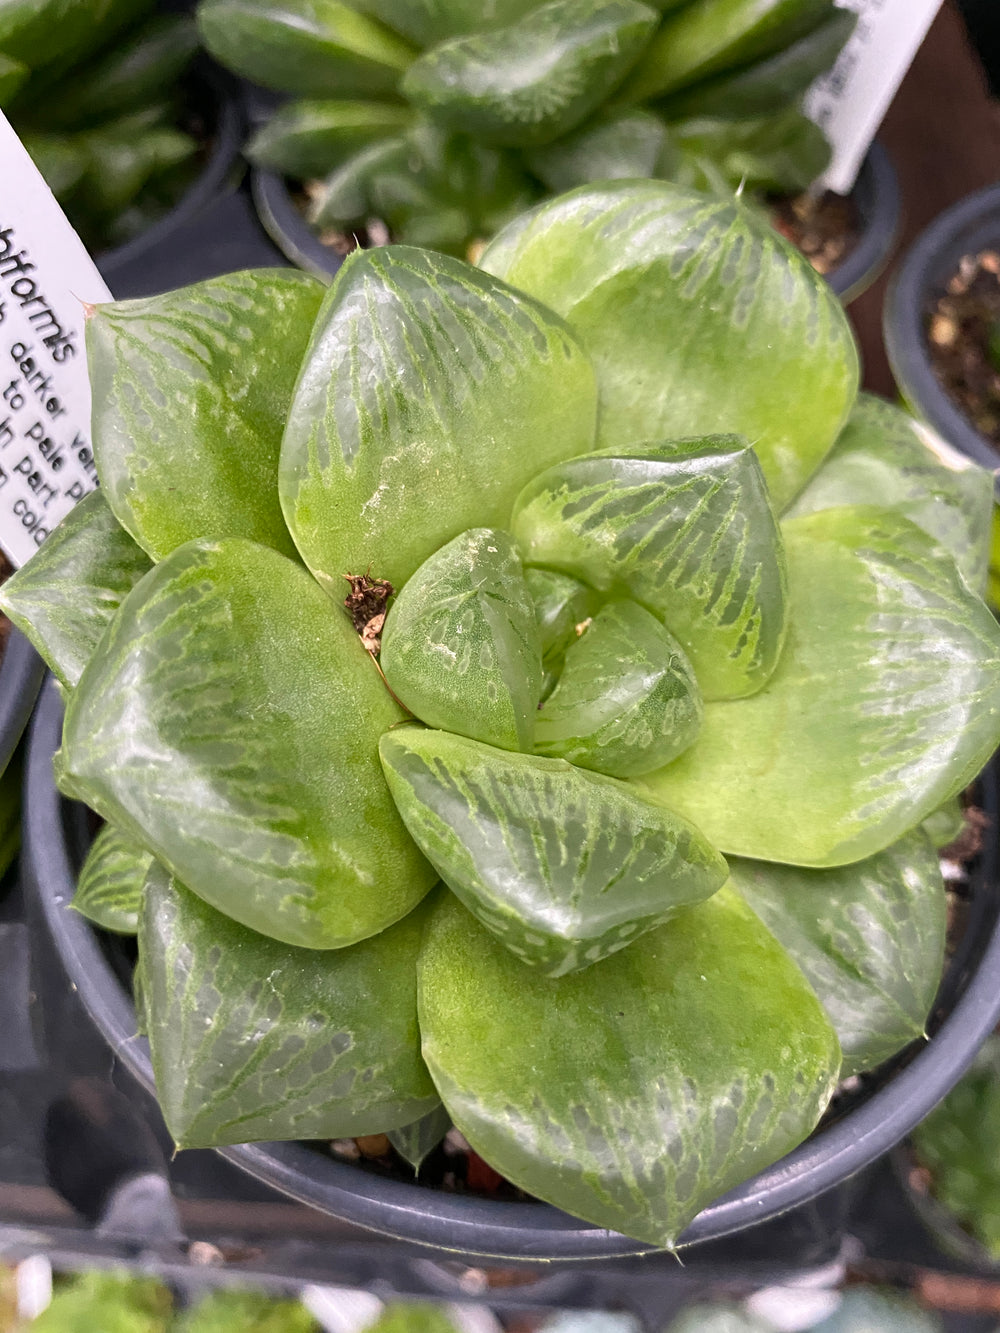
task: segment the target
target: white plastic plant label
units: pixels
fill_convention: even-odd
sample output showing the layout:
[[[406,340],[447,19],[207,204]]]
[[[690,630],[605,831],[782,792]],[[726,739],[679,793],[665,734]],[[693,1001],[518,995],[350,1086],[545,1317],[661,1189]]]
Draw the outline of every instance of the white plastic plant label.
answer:
[[[0,114],[0,545],[15,567],[23,564],[76,502],[98,485],[90,441],[90,391],[85,362],[84,333],[86,304],[111,300],[110,293],[83,245],[6,119]]]
[[[832,69],[812,86],[805,101],[806,114],[824,130],[833,148],[832,161],[819,184],[838,193],[848,194],[854,184],[862,161],[887,110],[943,0],[838,0],[840,7],[852,9],[859,14],[857,27]]]

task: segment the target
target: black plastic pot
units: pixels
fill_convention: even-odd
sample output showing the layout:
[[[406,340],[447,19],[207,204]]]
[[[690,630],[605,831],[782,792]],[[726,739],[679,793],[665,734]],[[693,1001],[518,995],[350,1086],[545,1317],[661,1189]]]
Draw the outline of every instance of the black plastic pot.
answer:
[[[0,775],[4,772],[21,738],[32,712],[45,672],[44,665],[28,641],[18,629],[11,627],[0,665]]]
[[[828,275],[828,282],[845,305],[853,300],[875,281],[889,260],[898,232],[900,217],[900,195],[895,171],[886,150],[876,142],[866,156],[853,193],[860,220],[859,239],[842,264]],[[323,244],[307,223],[292,195],[287,180],[273,172],[254,167],[251,173],[251,189],[262,224],[280,250],[294,265],[322,278],[333,276],[341,266],[344,258],[331,247]]]
[[[178,202],[150,227],[124,244],[96,257],[97,267],[117,298],[144,294],[133,276],[169,242],[172,236],[210,208],[217,199],[238,184],[245,168],[241,154],[244,135],[244,119],[233,81],[223,72],[207,65],[197,67],[191,77],[191,96],[211,128],[211,143],[204,166]]]
[[[930,1028],[933,1040],[910,1049],[881,1070],[804,1145],[705,1209],[684,1233],[680,1245],[697,1247],[766,1222],[820,1197],[874,1161],[908,1133],[954,1085],[1000,1017],[1000,896],[998,892],[998,846],[993,842],[973,877],[970,925],[945,978]],[[393,1237],[467,1255],[510,1260],[590,1260],[644,1253],[650,1248],[613,1232],[591,1227],[545,1204],[495,1201],[437,1191],[415,1184],[379,1177],[299,1142],[245,1145],[221,1150],[223,1156],[265,1183],[332,1216]],[[135,1036],[135,1016],[122,958],[111,941],[68,908],[90,835],[86,809],[59,797],[53,782],[51,759],[60,739],[62,710],[54,685],[48,682],[36,713],[29,744],[23,868],[28,889],[35,893],[66,970],[96,1024],[119,1057],[145,1088],[154,1087],[148,1042]],[[984,776],[983,805],[996,815],[998,786],[992,768]]]
[[[890,364],[901,394],[912,411],[936,429],[953,447],[993,471],[1000,466],[1000,456],[990,441],[977,430],[938,381],[929,354],[925,328],[927,303],[942,292],[964,255],[1000,245],[1000,184],[975,192],[942,214],[921,234],[906,255],[889,289],[884,312],[884,340]]]

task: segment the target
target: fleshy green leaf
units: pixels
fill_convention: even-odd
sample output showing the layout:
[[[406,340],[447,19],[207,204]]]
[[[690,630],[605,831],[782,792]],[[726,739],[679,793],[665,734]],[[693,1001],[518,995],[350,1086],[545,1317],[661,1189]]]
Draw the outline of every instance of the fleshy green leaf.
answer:
[[[251,139],[246,151],[254,162],[300,179],[328,175],[361,150],[398,134],[412,122],[413,114],[407,107],[377,102],[299,100],[280,107]]]
[[[876,503],[898,510],[948,549],[973,589],[981,594],[986,587],[993,508],[993,476],[894,405],[867,393],[861,395],[837,443],[802,493],[789,508],[785,517],[794,517],[837,506]]]
[[[321,1327],[302,1303],[296,1299],[276,1300],[262,1295],[259,1290],[221,1287],[203,1294],[179,1316],[171,1328],[171,1333],[321,1333]]]
[[[155,858],[146,849],[111,825],[107,823],[95,837],[80,873],[72,902],[73,908],[102,928],[122,934],[137,933],[144,883]]]
[[[418,969],[418,1000],[424,1055],[445,1105],[475,1151],[512,1182],[582,1219],[669,1248],[701,1206],[794,1148],[812,1130],[833,1089],[841,1058],[835,1035],[800,971],[739,898],[725,890],[583,973],[553,981],[525,968],[452,898],[437,903],[428,923]]]
[[[796,107],[792,106],[760,117],[744,117],[739,120],[701,117],[670,126],[670,141],[682,156],[679,171],[687,170],[694,178],[688,182],[699,188],[707,188],[707,184],[698,178],[706,169],[699,164],[708,163],[710,172],[718,172],[734,189],[739,187],[779,194],[794,194],[806,190],[822,173],[830,162],[831,150],[823,131]],[[688,181],[688,176],[663,171],[668,178]]]
[[[655,617],[635,602],[619,601],[602,608],[582,637],[569,647],[558,685],[537,715],[535,727],[535,753],[566,759],[574,764],[616,777],[634,777],[668,763],[696,740],[703,709],[695,675],[680,645]]]
[[[364,9],[423,49],[456,36],[506,26],[538,6],[538,0],[490,0],[486,6],[482,0],[364,0]]]
[[[6,107],[29,77],[30,71],[26,65],[0,52],[0,107]]]
[[[662,24],[630,78],[626,93],[629,101],[638,102],[665,95],[719,73],[742,68],[770,56],[808,35],[831,17],[836,0],[706,0],[695,0]]]
[[[515,546],[506,532],[481,527],[462,534],[426,560],[401,590],[384,624],[380,664],[389,684],[402,703],[424,723],[510,750],[530,750],[542,680],[541,651],[534,608]]]
[[[648,42],[659,20],[656,12],[637,0],[550,0],[503,29],[457,37],[433,48],[411,65],[401,85],[404,96],[441,124],[496,145],[533,146],[545,144],[579,126],[624,78]]]
[[[109,41],[115,34],[134,21],[148,9],[148,0],[5,0],[0,6],[0,48],[6,56],[22,62],[34,71],[52,64],[62,66],[80,60]]]
[[[441,1142],[451,1126],[451,1120],[443,1105],[439,1105],[418,1120],[411,1124],[388,1132],[387,1136],[394,1149],[418,1172],[424,1160]]]
[[[99,489],[84,497],[57,526],[31,560],[9,578],[0,590],[0,607],[27,636],[59,680],[67,687],[74,686],[124,597],[151,566],[149,558],[116,521]]]
[[[730,869],[733,885],[793,958],[815,990],[837,1032],[844,1055],[843,1077],[875,1066],[909,1042],[921,1036],[936,993],[944,958],[946,899],[938,859],[927,835],[915,830],[880,854],[850,866],[821,871],[731,858]]]
[[[93,443],[104,495],[120,523],[154,559],[161,559],[188,539],[242,535],[290,554],[295,550],[282,520],[276,485],[279,446],[294,383],[325,288],[305,273],[259,270],[208,280],[159,296],[99,307],[87,324],[87,347],[93,394]]]
[[[371,939],[333,954],[294,948],[260,936],[218,913],[157,868],[147,882],[139,936],[152,1057],[159,1101],[167,1126],[179,1147],[206,1147],[271,1139],[330,1138],[378,1132],[409,1123],[434,1106],[438,1099],[420,1055],[414,971],[423,928],[423,913],[415,913]]]
[[[596,395],[591,364],[563,323],[528,297],[456,260],[403,247],[387,247],[349,257],[324,301],[301,372],[282,447],[280,470],[281,501],[289,528],[306,563],[327,587],[340,590],[344,574],[370,571],[399,587],[438,547],[472,526],[505,527],[515,494],[538,469],[591,447],[595,427]]]
[[[269,549],[234,537],[223,541],[189,543],[154,568],[126,599],[68,703],[58,767],[60,784],[152,851],[184,884],[239,922],[289,943],[319,949],[343,947],[377,932],[410,911],[435,880],[399,820],[379,766],[375,738],[401,717],[346,617],[301,567]]]
[[[584,968],[633,942],[635,938],[716,891],[726,878],[726,864],[696,829],[625,784],[556,759],[511,754],[447,733],[406,728],[383,735],[379,748],[390,788],[407,828],[440,875],[469,908],[518,958],[554,977]]]
[[[534,605],[544,664],[560,661],[571,644],[577,640],[589,621],[599,608],[601,599],[593,589],[569,575],[553,570],[528,566],[523,571]]]
[[[710,199],[664,181],[632,181],[581,187],[539,209],[511,247],[502,234],[481,259],[484,268],[541,300],[564,317],[592,356],[597,370],[600,400],[599,445],[625,452],[633,443],[723,432],[740,433],[755,444],[776,510],[780,510],[802,487],[838,435],[857,393],[857,352],[846,317],[829,287],[798,252],[741,202]]]
[[[412,48],[389,30],[340,0],[201,0],[196,16],[205,47],[220,63],[261,85],[300,97],[330,98],[350,96],[377,97],[394,92],[401,76],[415,56]]]
[[[661,618],[686,651],[705,698],[734,698],[758,691],[774,670],[785,635],[786,580],[782,545],[757,458],[745,441],[731,435],[632,447],[623,458],[607,451],[559,464],[533,478],[517,498],[510,525],[526,562],[555,568],[580,577],[603,592],[634,599]]]
[[[951,798],[922,821],[921,827],[930,839],[935,848],[942,849],[957,839],[962,831],[965,821],[964,811],[960,800],[957,796]]]
[[[525,155],[528,165],[550,191],[558,193],[592,181],[654,176],[666,141],[666,128],[662,120],[648,111],[636,110],[610,115],[589,123],[574,133],[560,138],[555,142],[533,150]]]
[[[659,103],[657,109],[668,121],[704,116],[739,118],[776,111],[798,100],[818,77],[830,69],[855,28],[859,17],[852,10],[836,9],[820,25],[805,36],[784,46],[773,55],[760,60],[741,70],[701,82]]]
[[[783,523],[789,573],[791,634],[775,673],[766,687],[751,699],[707,705],[699,741],[673,764],[640,780],[649,791],[692,821],[725,853],[818,867],[848,864],[882,851],[970,782],[1000,740],[1000,631],[984,603],[973,595],[942,547],[905,518],[891,511],[859,507],[827,510]]]
[[[91,1330],[107,1333],[167,1333],[171,1326],[172,1298],[169,1289],[157,1278],[132,1276],[126,1272],[91,1271],[75,1276],[55,1290],[52,1301],[31,1323],[33,1333],[86,1333]]]

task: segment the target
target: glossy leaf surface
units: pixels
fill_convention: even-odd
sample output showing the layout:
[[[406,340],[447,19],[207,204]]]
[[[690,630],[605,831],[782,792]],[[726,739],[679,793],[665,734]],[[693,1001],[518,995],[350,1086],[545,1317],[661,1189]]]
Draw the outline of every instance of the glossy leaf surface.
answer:
[[[753,699],[707,705],[699,741],[673,764],[640,781],[669,807],[693,820],[724,853],[819,867],[847,864],[882,851],[969,783],[995,749],[1000,725],[1000,631],[984,603],[973,595],[941,547],[905,518],[890,511],[860,507],[829,510],[783,523],[789,573],[791,633],[775,675]]]
[[[627,90],[628,99],[636,102],[663,95],[688,86],[717,73],[739,69],[779,51],[811,33],[834,13],[835,0],[695,0],[663,23],[632,75]]]
[[[575,132],[561,137],[556,142],[532,150],[526,156],[527,164],[551,192],[558,193],[592,181],[657,175],[657,167],[666,139],[666,127],[661,119],[647,111],[635,110],[608,116],[589,122]]]
[[[715,892],[727,877],[725,862],[694,828],[625,784],[556,759],[511,754],[448,733],[406,728],[384,734],[379,747],[391,791],[409,831],[446,883],[514,955],[552,977],[584,968],[631,943],[639,935]]]
[[[0,107],[6,107],[29,77],[31,71],[23,63],[13,59],[0,52]]]
[[[406,97],[438,122],[489,143],[522,147],[544,144],[579,126],[623,79],[648,42],[659,20],[656,12],[637,0],[549,0],[507,27],[491,32],[477,32],[436,46],[411,65],[401,85]]]
[[[621,778],[640,775],[668,763],[696,740],[703,709],[695,674],[679,644],[653,615],[635,602],[619,601],[600,609],[583,636],[568,648],[558,685],[537,715],[535,727],[535,753],[566,759],[576,765]]]
[[[260,269],[201,282],[164,295],[99,307],[87,325],[87,348],[93,394],[93,442],[104,496],[121,524],[154,559],[160,559],[188,539],[234,535],[251,538],[290,554],[295,551],[282,519],[276,485],[281,436],[295,380],[325,288],[305,273]]]
[[[733,886],[790,954],[814,989],[837,1032],[844,1055],[843,1077],[873,1067],[922,1034],[937,991],[944,959],[946,898],[937,856],[926,834],[919,830],[908,834],[882,853],[855,864],[826,871],[731,858],[729,865]]]
[[[858,357],[846,317],[832,292],[804,258],[740,201],[714,201],[662,180],[581,187],[539,209],[511,247],[502,234],[481,259],[483,267],[540,299],[565,318],[595,361],[600,395],[599,444],[623,452],[633,443],[721,432],[738,432],[754,443],[777,511],[801,489],[838,435],[857,393]]]
[[[878,505],[898,510],[948,549],[972,588],[981,593],[986,587],[993,508],[993,478],[990,472],[958,452],[895,405],[867,393],[861,395],[841,435],[816,474],[786,512],[790,518],[833,507],[869,503],[876,498]]]
[[[81,59],[107,42],[116,34],[147,11],[149,0],[5,0],[0,6],[0,51],[34,70],[51,65],[63,66]]]
[[[101,490],[95,491],[80,500],[28,562],[5,582],[0,592],[0,606],[29,639],[63,685],[74,687],[124,597],[152,565],[147,555],[120,526],[108,508]]]
[[[460,535],[424,562],[399,593],[385,623],[379,662],[390,686],[406,708],[425,723],[509,750],[530,750],[542,680],[541,649],[534,608],[517,552],[508,534],[495,529],[474,529]]]
[[[205,1147],[262,1140],[329,1138],[377,1132],[413,1121],[438,1101],[420,1054],[414,971],[422,930],[422,913],[413,914],[370,940],[332,954],[294,948],[256,934],[206,905],[159,869],[148,878],[139,940],[149,1037],[159,1101],[168,1127],[178,1147]]]
[[[360,150],[398,134],[412,122],[412,113],[405,107],[387,103],[354,101],[298,100],[281,106],[253,137],[246,149],[252,161],[299,179],[328,175]]]
[[[364,9],[420,47],[425,48],[459,35],[506,26],[537,6],[539,0],[490,0],[487,6],[480,0],[364,0]]]
[[[61,785],[148,847],[185,885],[239,922],[286,942],[316,949],[340,948],[381,930],[413,908],[435,880],[395,812],[377,760],[376,737],[401,717],[346,617],[301,567],[265,547],[235,538],[188,544],[154,568],[127,598],[69,702],[58,764]]]
[[[761,117],[744,117],[739,120],[701,117],[669,126],[671,142],[682,158],[677,174],[667,171],[660,173],[704,189],[717,174],[735,190],[741,187],[776,194],[794,194],[806,190],[822,173],[830,162],[831,150],[823,131],[796,107],[792,106]]]
[[[578,639],[588,621],[599,608],[601,599],[597,593],[581,581],[559,571],[528,566],[523,571],[533,601],[544,663],[561,660],[570,645]]]
[[[846,9],[836,9],[816,28],[803,37],[784,46],[773,55],[755,62],[744,69],[704,81],[659,103],[657,108],[667,121],[699,116],[739,118],[776,111],[797,100],[817,78],[831,68],[857,24],[858,14]]]
[[[703,1205],[789,1151],[812,1130],[835,1084],[840,1058],[836,1037],[798,969],[745,905],[725,890],[583,973],[553,981],[524,968],[452,898],[437,905],[429,921],[419,965],[419,1009],[424,1055],[447,1109],[474,1149],[509,1180],[576,1216],[659,1246],[670,1246]]]
[[[147,850],[111,825],[107,823],[97,834],[81,869],[72,901],[72,907],[100,927],[119,933],[136,935],[145,881],[155,858]]]
[[[734,698],[756,692],[772,674],[784,641],[786,588],[783,548],[757,458],[745,441],[732,435],[633,447],[629,456],[616,456],[607,451],[559,464],[531,480],[516,500],[510,526],[526,561],[576,574],[601,591],[634,599],[662,619],[688,655],[705,698]]]
[[[451,1126],[451,1119],[443,1105],[438,1105],[414,1123],[389,1131],[387,1137],[397,1152],[418,1172],[424,1160],[441,1142]]]
[[[320,580],[339,593],[345,573],[370,571],[398,587],[440,546],[472,526],[504,527],[516,492],[539,468],[590,448],[595,428],[596,393],[591,365],[564,324],[530,298],[446,256],[393,246],[349,257],[324,301],[299,379],[282,447],[280,471],[281,504],[301,555]]]
[[[393,93],[416,52],[388,29],[340,0],[203,0],[198,9],[198,22],[204,45],[214,57],[233,71],[262,85],[300,97],[339,98],[355,93],[369,98]]]

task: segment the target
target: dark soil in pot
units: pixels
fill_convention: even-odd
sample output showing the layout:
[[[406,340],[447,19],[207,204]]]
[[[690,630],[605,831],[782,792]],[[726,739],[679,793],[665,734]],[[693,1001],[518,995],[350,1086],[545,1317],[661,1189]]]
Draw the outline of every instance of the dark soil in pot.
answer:
[[[929,355],[938,381],[975,427],[1000,453],[1000,250],[988,249],[975,254],[964,254],[941,294],[928,294],[925,324]]]
[[[872,1074],[850,1081],[824,1125],[799,1149],[702,1211],[680,1242],[693,1246],[735,1234],[820,1197],[875,1160],[913,1128],[963,1073],[1000,1014],[1000,901],[997,897],[998,846],[992,835],[977,863],[970,882],[967,927],[950,962],[929,1027],[933,1041],[913,1045]],[[356,1162],[336,1161],[328,1147],[292,1142],[247,1145],[221,1150],[224,1157],[264,1182],[331,1215],[390,1236],[466,1254],[514,1260],[611,1258],[642,1252],[649,1247],[578,1221],[546,1205],[515,1198],[504,1200],[432,1189],[385,1167],[382,1155]],[[53,684],[46,686],[33,728],[28,762],[25,855],[26,882],[35,894],[70,978],[99,1029],[139,1081],[151,1090],[153,1080],[147,1042],[135,1036],[135,1013],[127,987],[128,953],[69,908],[76,876],[94,829],[84,809],[58,797],[50,765],[61,731],[61,706]],[[992,769],[983,778],[983,803],[995,818],[998,790]]]

